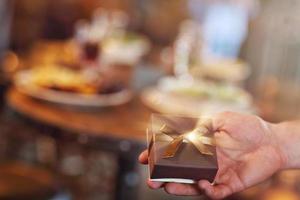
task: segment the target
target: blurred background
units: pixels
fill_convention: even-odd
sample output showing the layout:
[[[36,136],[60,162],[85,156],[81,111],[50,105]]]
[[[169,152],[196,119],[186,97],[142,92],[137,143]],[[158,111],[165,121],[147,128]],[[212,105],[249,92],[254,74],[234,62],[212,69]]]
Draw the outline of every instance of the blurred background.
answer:
[[[137,158],[140,151],[146,148],[146,130],[152,113],[163,113],[190,116],[208,116],[225,110],[256,114],[269,121],[276,122],[298,118],[300,97],[300,38],[298,31],[300,1],[294,0],[164,0],[62,0],[58,1],[44,0],[0,0],[0,94],[1,99],[0,118],[0,199],[37,199],[41,200],[98,199],[205,199],[205,197],[177,197],[166,194],[162,191],[152,191],[146,187],[145,181],[148,176],[147,167],[138,165]],[[300,172],[293,170],[279,173],[260,185],[227,199],[288,199],[300,199]]]

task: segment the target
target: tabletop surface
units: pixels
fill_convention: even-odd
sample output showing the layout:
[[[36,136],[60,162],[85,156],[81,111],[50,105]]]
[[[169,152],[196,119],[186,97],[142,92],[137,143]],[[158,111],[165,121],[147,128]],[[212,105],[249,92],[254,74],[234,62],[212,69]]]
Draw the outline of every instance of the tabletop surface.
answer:
[[[6,100],[9,106],[16,111],[21,114],[42,123],[80,134],[90,134],[96,136],[112,137],[118,139],[124,139],[133,140],[141,142],[146,142],[146,130],[149,119],[150,119],[151,111],[143,105],[139,98],[137,97],[131,102],[125,105],[110,108],[106,108],[95,110],[78,110],[64,107],[36,100],[21,93],[14,88],[8,90],[6,96]]]

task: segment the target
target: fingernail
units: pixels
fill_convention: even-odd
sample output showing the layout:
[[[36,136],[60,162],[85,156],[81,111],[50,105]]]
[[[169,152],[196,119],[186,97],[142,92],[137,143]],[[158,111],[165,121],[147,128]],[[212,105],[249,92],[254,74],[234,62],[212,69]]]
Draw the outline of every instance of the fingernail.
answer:
[[[159,182],[154,182],[149,180],[148,183],[149,187],[153,188],[151,189],[156,189],[161,188],[159,187],[163,184]]]

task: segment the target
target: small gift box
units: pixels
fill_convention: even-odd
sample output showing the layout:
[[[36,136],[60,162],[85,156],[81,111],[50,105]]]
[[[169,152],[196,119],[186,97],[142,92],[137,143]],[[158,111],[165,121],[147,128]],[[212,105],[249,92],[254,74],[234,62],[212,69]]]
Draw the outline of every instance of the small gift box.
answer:
[[[201,118],[181,117],[166,115],[153,114],[151,120],[147,133],[148,143],[150,180],[155,181],[189,183],[195,183],[196,181],[204,179],[213,182],[218,169],[217,160],[212,131],[211,119],[205,118]]]

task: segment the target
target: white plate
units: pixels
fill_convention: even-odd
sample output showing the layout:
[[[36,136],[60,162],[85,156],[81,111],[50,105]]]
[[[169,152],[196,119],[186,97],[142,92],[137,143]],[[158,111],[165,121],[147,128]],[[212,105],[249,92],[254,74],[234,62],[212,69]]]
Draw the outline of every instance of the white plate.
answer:
[[[126,103],[130,101],[133,97],[133,93],[128,89],[124,89],[118,92],[109,94],[81,94],[69,92],[60,91],[56,91],[51,89],[44,88],[32,85],[25,76],[24,78],[19,77],[18,79],[15,79],[15,85],[18,90],[19,91],[27,95],[37,99],[44,100],[50,102],[59,104],[63,104],[73,106],[97,107],[104,107],[121,105]]]
[[[172,114],[177,115],[197,116],[204,115],[211,115],[219,112],[226,111],[232,111],[246,113],[256,113],[255,109],[250,105],[244,105],[232,103],[228,103],[215,100],[198,100],[200,99],[191,100],[191,98],[178,97],[178,96],[165,92],[164,92],[154,87],[146,89],[142,94],[141,98],[144,104],[153,109],[162,113]]]

